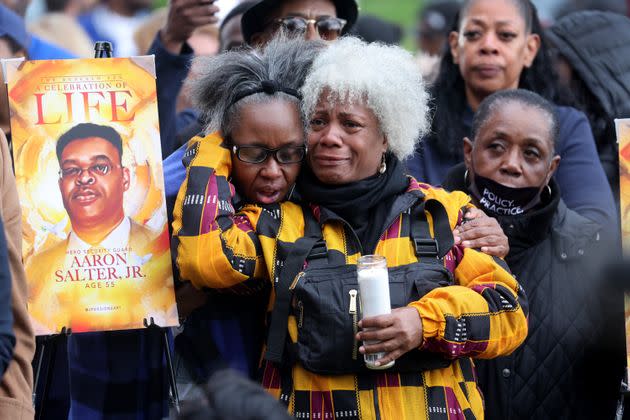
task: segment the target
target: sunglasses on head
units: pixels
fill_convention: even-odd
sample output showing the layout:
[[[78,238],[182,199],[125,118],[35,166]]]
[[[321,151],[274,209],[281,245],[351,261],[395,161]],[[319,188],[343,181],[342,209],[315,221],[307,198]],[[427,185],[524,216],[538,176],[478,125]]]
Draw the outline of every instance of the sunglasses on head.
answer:
[[[274,21],[290,33],[295,34],[301,34],[305,33],[310,23],[313,23],[320,37],[325,40],[332,40],[337,39],[340,35],[347,22],[346,20],[334,17],[320,17],[316,19],[308,19],[297,16],[288,16],[290,17],[279,18]]]

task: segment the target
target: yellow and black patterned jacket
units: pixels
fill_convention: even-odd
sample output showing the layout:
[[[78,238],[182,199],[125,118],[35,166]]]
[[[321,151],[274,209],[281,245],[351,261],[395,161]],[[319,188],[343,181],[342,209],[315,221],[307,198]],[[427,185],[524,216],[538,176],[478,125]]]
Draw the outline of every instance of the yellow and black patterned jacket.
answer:
[[[476,251],[455,246],[445,258],[445,265],[454,275],[455,285],[435,289],[411,305],[418,310],[423,324],[423,347],[441,353],[455,360],[448,367],[417,373],[372,373],[356,375],[326,376],[314,374],[295,363],[288,374],[269,362],[263,367],[263,386],[288,404],[290,412],[298,418],[319,419],[483,419],[483,400],[477,387],[472,357],[489,358],[508,354],[520,345],[527,335],[526,302],[523,291],[501,261]],[[250,293],[275,280],[293,243],[304,234],[303,208],[295,203],[287,202],[271,206],[248,205],[235,212],[231,202],[234,190],[229,181],[231,166],[230,152],[221,146],[222,139],[216,134],[192,140],[184,159],[187,169],[187,177],[179,192],[175,208],[173,229],[178,265],[183,279],[191,281],[195,286],[229,290],[236,293]],[[463,207],[470,206],[468,196],[460,192],[451,193],[410,179],[409,188],[392,205],[400,208],[399,215],[391,225],[385,226],[375,253],[385,256],[390,267],[414,263],[417,259],[409,237],[409,203],[432,198],[441,202],[447,211],[452,229],[461,221]],[[348,226],[338,220],[325,218],[317,206],[312,209],[322,228],[330,259],[345,264],[355,264],[360,254],[360,246]],[[291,315],[288,320],[289,336],[296,342],[298,333],[295,319]]]

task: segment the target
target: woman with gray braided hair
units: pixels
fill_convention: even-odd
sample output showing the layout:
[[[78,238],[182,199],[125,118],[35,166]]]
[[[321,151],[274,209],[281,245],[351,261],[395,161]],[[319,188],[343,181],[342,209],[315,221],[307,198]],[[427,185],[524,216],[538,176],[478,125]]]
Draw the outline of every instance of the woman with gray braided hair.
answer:
[[[240,207],[243,202],[267,204],[286,199],[292,189],[306,153],[305,130],[299,111],[300,102],[298,90],[314,57],[323,45],[322,41],[308,41],[278,37],[263,50],[245,49],[227,52],[215,57],[200,57],[196,59],[197,77],[190,82],[191,92],[205,122],[205,133],[192,139],[184,158],[186,165],[199,158],[199,150],[205,150],[210,144],[226,154],[232,180],[238,193],[231,201],[217,204],[222,209]],[[177,354],[183,360],[184,374],[178,374],[180,384],[190,381],[194,384],[205,383],[215,370],[226,364],[252,377],[255,373],[261,349],[264,328],[263,321],[269,288],[246,296],[229,296],[197,290],[187,281],[177,287],[180,315],[186,317],[183,331],[175,340]],[[207,185],[209,173],[190,167],[188,185]],[[179,391],[185,398],[187,389],[198,389],[185,384]],[[190,207],[180,201],[176,212]],[[218,203],[207,203],[213,207]],[[176,258],[187,258],[179,254]]]
[[[299,108],[301,96],[298,91],[316,54],[324,46],[323,42],[309,42],[299,39],[292,39],[281,35],[268,44],[264,50],[244,50],[228,52],[216,57],[200,57],[195,64],[200,70],[198,77],[189,85],[197,108],[201,111],[201,119],[206,122],[205,133],[219,132],[233,154],[231,173],[238,191],[249,202],[269,204],[284,199],[293,185],[306,152],[305,139],[305,127],[300,116]],[[266,159],[271,152],[275,159]]]

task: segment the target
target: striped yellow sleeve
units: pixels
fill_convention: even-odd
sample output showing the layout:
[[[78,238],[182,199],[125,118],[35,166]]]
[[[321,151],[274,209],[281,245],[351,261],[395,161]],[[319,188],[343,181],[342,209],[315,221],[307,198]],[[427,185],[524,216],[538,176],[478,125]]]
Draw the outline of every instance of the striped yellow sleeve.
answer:
[[[263,210],[256,206],[249,206],[243,211],[236,214],[232,204],[234,189],[228,180],[231,169],[231,156],[229,150],[222,146],[222,138],[215,133],[202,138],[196,137],[191,140],[183,159],[186,170],[186,178],[179,191],[174,209],[173,234],[173,248],[176,253],[176,260],[182,279],[191,281],[196,287],[227,288],[242,288],[244,292],[256,285],[254,279],[265,278],[265,269],[260,245],[256,232],[256,225]]]
[[[443,353],[453,358],[466,356],[482,358],[489,358],[509,354],[523,342],[527,334],[527,301],[523,290],[509,271],[503,261],[472,249],[454,247],[452,253],[457,255],[453,271],[456,285],[435,289],[416,302],[409,304],[418,310],[422,320],[424,341],[423,348]],[[439,188],[425,193],[426,197],[438,199],[445,205],[453,228],[461,222],[462,208],[469,206],[468,196],[460,192],[449,193]]]
[[[464,209],[470,207],[474,207],[469,196],[461,191],[457,191],[449,192],[441,188],[430,186],[427,184],[420,184],[421,190],[425,196],[425,200],[434,199],[440,202],[447,211],[451,228],[454,229],[457,225],[461,223]],[[431,215],[427,214],[431,227],[432,225]]]

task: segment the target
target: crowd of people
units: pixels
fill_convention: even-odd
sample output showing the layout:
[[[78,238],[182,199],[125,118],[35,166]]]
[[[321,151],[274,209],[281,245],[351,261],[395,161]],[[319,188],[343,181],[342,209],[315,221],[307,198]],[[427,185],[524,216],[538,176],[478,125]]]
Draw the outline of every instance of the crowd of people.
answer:
[[[169,331],[167,343],[158,329],[72,334],[52,343],[36,337],[27,312],[27,279],[50,269],[41,256],[25,269],[21,256],[21,215],[11,157],[11,125],[5,86],[0,93],[0,215],[0,419],[286,419],[623,419],[627,379],[624,342],[624,269],[608,270],[606,265],[622,260],[619,203],[619,165],[614,118],[630,118],[630,19],[619,12],[584,5],[552,22],[542,22],[531,0],[473,0],[428,2],[418,15],[416,56],[400,47],[401,28],[360,12],[356,0],[244,0],[223,11],[214,0],[171,0],[165,8],[152,11],[147,0],[47,0],[48,14],[28,23],[24,17],[29,0],[0,0],[0,58],[40,59],[90,57],[94,41],[108,40],[117,56],[155,54],[161,148],[180,326]],[[76,183],[101,181],[91,171],[113,171],[108,191],[117,202],[107,232],[143,233],[144,227],[125,216],[121,201],[129,186],[129,172],[123,167],[120,135],[107,127],[81,123],[58,140],[59,184],[68,213],[72,213],[71,190]],[[392,313],[362,319],[356,267],[361,255],[384,255],[389,274]],[[68,156],[80,162],[87,143],[108,159],[107,167],[63,168]],[[173,348],[176,387],[181,406],[173,404],[164,345]],[[72,222],[73,238],[88,247],[101,243]],[[363,355],[379,354],[375,369],[367,369]]]

